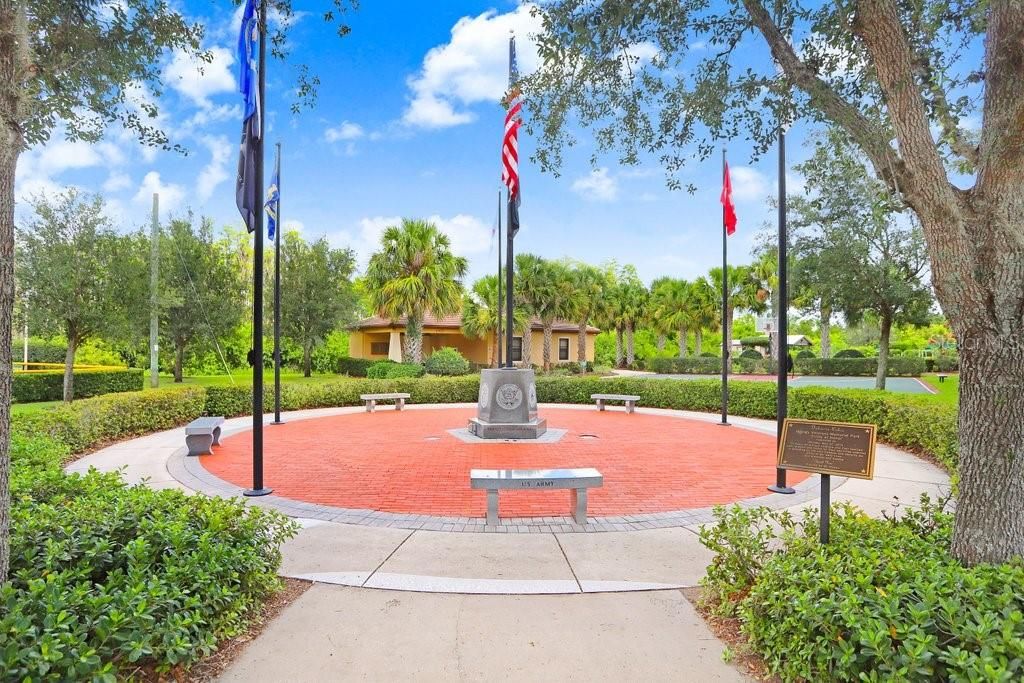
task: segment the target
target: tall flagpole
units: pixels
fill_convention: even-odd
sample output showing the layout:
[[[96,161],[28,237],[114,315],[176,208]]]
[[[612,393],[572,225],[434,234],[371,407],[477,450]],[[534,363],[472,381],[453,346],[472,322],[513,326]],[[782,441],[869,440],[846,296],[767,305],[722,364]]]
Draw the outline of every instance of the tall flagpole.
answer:
[[[729,327],[727,318],[728,312],[728,268],[727,245],[728,230],[726,218],[726,207],[723,202],[722,227],[722,245],[723,249],[722,270],[722,362],[721,389],[721,425],[728,425],[728,398],[729,392],[728,379],[730,360],[729,356],[731,340],[729,338]],[[726,169],[726,150],[722,148],[722,179],[724,188]]]
[[[496,340],[497,354],[496,363],[499,368],[503,366],[502,341],[502,254],[501,250],[502,244],[502,232],[501,209],[502,193],[499,188],[498,193],[497,218],[497,228],[496,232],[497,240],[497,263],[498,267],[497,274],[497,323]]]
[[[274,323],[273,331],[274,337],[274,420],[272,424],[278,425],[284,423],[281,419],[281,381],[280,376],[281,364],[280,331],[280,238],[282,225],[280,207],[280,177],[281,143],[277,141],[275,161],[277,188],[274,246],[275,253],[274,260]]]
[[[512,213],[514,209],[513,205],[512,193],[509,192],[506,208],[508,213],[507,222],[508,233],[506,237],[507,252],[505,274],[506,285],[505,289],[506,317],[506,326],[505,330],[506,340],[505,358],[507,367],[512,368],[513,364],[512,346],[513,342],[513,309],[514,305],[513,272],[514,253],[513,248],[514,236],[512,232]],[[523,344],[532,343],[531,334],[529,324],[522,340]]]
[[[259,123],[259,136],[256,142],[255,185],[254,268],[253,325],[253,393],[252,411],[253,429],[252,435],[253,455],[253,488],[242,492],[247,496],[262,496],[271,493],[272,489],[264,488],[263,475],[263,257],[264,200],[263,196],[264,160],[265,68],[266,0],[260,0],[258,25],[259,43],[258,91]]]

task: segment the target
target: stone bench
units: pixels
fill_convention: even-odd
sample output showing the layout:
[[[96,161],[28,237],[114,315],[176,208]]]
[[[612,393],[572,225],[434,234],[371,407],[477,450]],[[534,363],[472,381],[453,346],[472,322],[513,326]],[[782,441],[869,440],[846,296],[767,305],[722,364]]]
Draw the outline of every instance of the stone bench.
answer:
[[[586,524],[587,516],[587,492],[589,488],[603,486],[603,475],[594,468],[570,468],[565,469],[531,470],[493,470],[473,469],[470,473],[471,489],[485,489],[487,493],[487,512],[486,525],[498,526],[498,492],[503,489],[536,490],[572,489],[571,505],[573,518],[579,524]]]
[[[189,456],[196,456],[204,454],[212,454],[212,445],[220,445],[221,427],[225,421],[224,417],[202,417],[192,421],[185,428],[185,438]]]
[[[636,395],[604,394],[592,394],[591,399],[595,401],[599,411],[605,411],[605,402],[610,401],[620,401],[625,402],[626,412],[630,414],[634,412],[637,403],[641,397]]]
[[[404,407],[406,400],[410,398],[410,394],[406,393],[381,393],[379,394],[368,394],[360,395],[360,399],[365,402],[366,412],[373,412],[377,401],[386,400],[395,400],[396,411],[401,411]]]

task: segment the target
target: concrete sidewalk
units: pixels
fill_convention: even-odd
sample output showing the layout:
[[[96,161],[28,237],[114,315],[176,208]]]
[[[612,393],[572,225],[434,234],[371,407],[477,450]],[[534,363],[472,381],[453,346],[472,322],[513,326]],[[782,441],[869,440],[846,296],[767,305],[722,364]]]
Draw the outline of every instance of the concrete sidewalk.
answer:
[[[286,609],[241,654],[218,680],[227,681],[617,681],[747,681],[746,677],[722,661],[723,645],[712,635],[687,599],[679,590],[572,596],[499,596],[422,594],[315,585]]]

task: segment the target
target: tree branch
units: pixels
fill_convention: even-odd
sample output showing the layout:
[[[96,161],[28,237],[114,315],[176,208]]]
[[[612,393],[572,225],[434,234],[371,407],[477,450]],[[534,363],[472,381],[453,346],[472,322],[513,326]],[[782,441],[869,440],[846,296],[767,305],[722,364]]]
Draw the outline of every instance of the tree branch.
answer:
[[[905,167],[913,180],[913,184],[905,182],[900,189],[905,193],[913,194],[915,188],[950,187],[943,163],[929,126],[924,99],[912,77],[917,71],[917,63],[900,20],[897,8],[892,0],[861,0],[853,24],[853,32],[863,42],[871,57],[897,139]],[[951,193],[948,199],[955,201]]]
[[[877,175],[884,180],[895,190],[905,185],[905,171],[903,163],[893,148],[888,144],[885,132],[861,113],[859,109],[845,100],[811,68],[799,58],[791,44],[765,8],[761,0],[742,0],[753,24],[766,40],[776,62],[782,69],[786,76],[809,96],[811,103],[835,123],[843,128],[864,151],[871,161]]]

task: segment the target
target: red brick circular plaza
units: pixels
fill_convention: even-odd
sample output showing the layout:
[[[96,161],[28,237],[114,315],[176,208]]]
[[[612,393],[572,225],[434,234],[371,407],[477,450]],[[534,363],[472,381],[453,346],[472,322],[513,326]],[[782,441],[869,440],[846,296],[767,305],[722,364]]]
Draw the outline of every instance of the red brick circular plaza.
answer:
[[[482,517],[485,512],[485,491],[469,489],[470,469],[596,467],[604,476],[604,487],[590,490],[589,515],[616,516],[700,508],[766,495],[765,486],[775,481],[775,437],[763,433],[666,415],[571,409],[541,409],[550,427],[568,430],[557,443],[467,443],[447,431],[464,427],[476,410],[469,408],[416,409],[397,412],[386,408],[371,414],[363,412],[295,421],[265,429],[265,480],[278,496],[337,507],[423,515]],[[203,456],[201,463],[213,475],[243,487],[251,483],[251,435],[244,432],[225,438],[213,456]],[[501,517],[536,517],[564,515],[568,508],[570,491],[507,491],[501,500]],[[802,481],[807,475],[791,471],[790,483]]]

